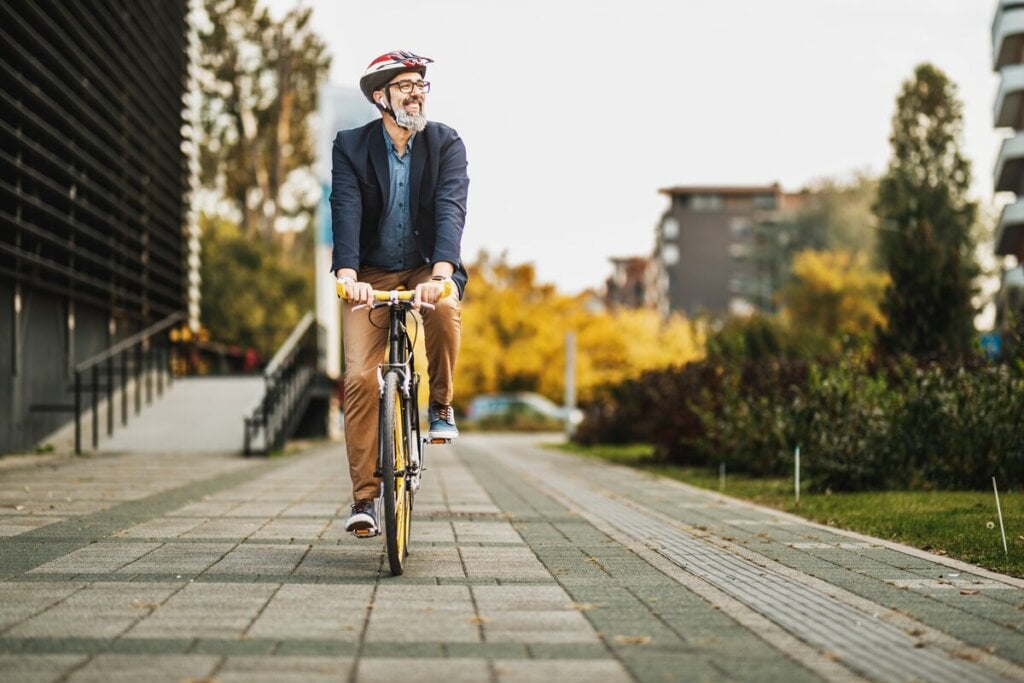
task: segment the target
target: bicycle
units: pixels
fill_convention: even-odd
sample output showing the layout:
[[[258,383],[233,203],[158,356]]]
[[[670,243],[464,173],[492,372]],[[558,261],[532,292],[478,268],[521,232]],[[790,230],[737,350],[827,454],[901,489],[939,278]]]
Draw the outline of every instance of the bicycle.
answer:
[[[377,378],[380,395],[378,431],[378,463],[374,474],[382,479],[383,525],[390,570],[393,575],[401,575],[404,571],[411,531],[411,517],[414,496],[420,485],[425,467],[424,451],[427,444],[447,444],[451,439],[421,438],[417,398],[420,378],[414,367],[413,341],[408,332],[407,315],[413,308],[414,291],[408,290],[375,291],[369,309],[387,306],[389,311],[388,354],[383,364],[378,366]],[[337,281],[336,286],[338,296],[347,301],[344,283]],[[452,282],[446,282],[441,298],[451,295]],[[369,536],[370,530],[364,530],[356,535]],[[352,309],[368,308],[364,303]],[[420,306],[433,307],[425,302]]]

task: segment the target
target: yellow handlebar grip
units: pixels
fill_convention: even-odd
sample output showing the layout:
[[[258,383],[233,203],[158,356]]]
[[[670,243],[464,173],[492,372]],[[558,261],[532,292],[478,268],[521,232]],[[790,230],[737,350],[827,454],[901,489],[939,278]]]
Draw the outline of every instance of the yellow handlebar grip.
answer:
[[[444,281],[441,299],[450,296],[454,291],[454,282],[449,279]],[[392,293],[389,291],[374,290],[373,299],[379,301],[386,301],[392,299]],[[340,280],[336,280],[336,291],[338,296],[344,300],[348,300],[346,287],[344,282]],[[414,290],[404,290],[397,292],[397,299],[405,301],[414,299]]]

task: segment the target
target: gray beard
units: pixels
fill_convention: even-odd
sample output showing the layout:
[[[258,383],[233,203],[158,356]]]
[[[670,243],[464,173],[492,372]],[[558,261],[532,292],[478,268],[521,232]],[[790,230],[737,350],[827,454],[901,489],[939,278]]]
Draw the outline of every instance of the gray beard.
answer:
[[[427,119],[421,115],[412,115],[408,113],[403,109],[396,108],[394,112],[394,117],[396,122],[400,127],[417,132],[421,132],[427,126]]]

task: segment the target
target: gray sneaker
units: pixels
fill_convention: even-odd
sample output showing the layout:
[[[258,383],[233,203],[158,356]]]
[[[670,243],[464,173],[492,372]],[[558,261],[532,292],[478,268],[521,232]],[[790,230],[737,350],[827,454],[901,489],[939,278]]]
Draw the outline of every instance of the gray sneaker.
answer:
[[[359,500],[352,504],[350,516],[346,522],[345,529],[360,538],[366,538],[376,536],[380,534],[377,518],[376,504],[374,499]]]
[[[431,439],[452,439],[458,437],[459,433],[455,423],[454,409],[449,405],[445,405],[437,403],[431,403],[428,413],[429,429],[427,437]]]

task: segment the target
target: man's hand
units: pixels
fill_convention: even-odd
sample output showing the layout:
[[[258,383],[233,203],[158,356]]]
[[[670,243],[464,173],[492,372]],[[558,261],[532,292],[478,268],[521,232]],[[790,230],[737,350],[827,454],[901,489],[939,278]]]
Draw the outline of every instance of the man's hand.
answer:
[[[373,287],[368,283],[356,281],[356,273],[350,269],[339,269],[336,274],[336,278],[345,285],[346,300],[354,305],[363,304],[371,304],[373,295]]]
[[[419,309],[420,303],[435,304],[442,298],[448,279],[442,280],[432,280],[418,284],[415,289],[414,302],[414,307]]]

